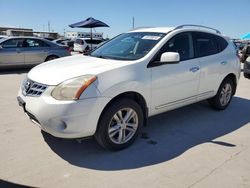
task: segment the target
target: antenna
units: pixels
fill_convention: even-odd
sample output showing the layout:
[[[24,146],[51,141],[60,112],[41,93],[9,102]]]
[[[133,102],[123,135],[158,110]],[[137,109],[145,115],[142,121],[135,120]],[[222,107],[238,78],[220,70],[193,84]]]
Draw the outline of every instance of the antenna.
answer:
[[[132,25],[132,29],[134,29],[135,20],[133,15]]]

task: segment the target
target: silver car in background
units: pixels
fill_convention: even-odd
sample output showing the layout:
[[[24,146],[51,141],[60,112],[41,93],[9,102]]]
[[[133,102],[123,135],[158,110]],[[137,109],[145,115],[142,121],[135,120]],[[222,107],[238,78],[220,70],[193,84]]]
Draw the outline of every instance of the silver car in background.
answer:
[[[48,40],[36,37],[7,37],[9,38],[4,38],[0,39],[0,67],[10,66],[27,65],[35,65],[47,61],[61,57],[68,56],[71,54],[65,46],[60,46],[49,41]]]

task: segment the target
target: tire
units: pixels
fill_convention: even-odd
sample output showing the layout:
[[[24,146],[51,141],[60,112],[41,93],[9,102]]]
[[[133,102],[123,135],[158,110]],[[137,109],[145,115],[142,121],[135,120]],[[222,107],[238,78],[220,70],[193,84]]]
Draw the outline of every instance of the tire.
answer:
[[[52,55],[50,56],[49,56],[45,59],[45,63],[47,61],[50,61],[58,58],[58,56]]]
[[[244,70],[250,70],[250,62],[246,61],[244,63]],[[245,72],[243,74],[245,78],[250,79],[250,74]]]
[[[105,109],[100,118],[98,125],[97,130],[94,136],[97,142],[104,148],[110,150],[120,150],[125,148],[129,146],[134,142],[138,135],[140,131],[143,124],[144,117],[143,116],[143,112],[141,106],[133,100],[125,98],[116,101],[112,103]],[[123,121],[126,117],[127,121]]]
[[[244,73],[244,77],[248,79],[250,79],[250,74]]]
[[[232,80],[228,78],[225,78],[223,82],[221,84],[216,95],[212,98],[208,100],[209,103],[211,107],[217,110],[223,110],[227,108],[231,101],[233,94],[233,92],[235,88],[235,86]]]

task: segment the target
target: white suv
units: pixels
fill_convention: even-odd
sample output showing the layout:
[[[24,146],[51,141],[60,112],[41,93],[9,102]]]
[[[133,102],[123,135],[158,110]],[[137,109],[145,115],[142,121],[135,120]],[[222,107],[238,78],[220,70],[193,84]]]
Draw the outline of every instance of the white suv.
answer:
[[[140,130],[145,123],[148,117],[206,99],[212,107],[218,110],[223,110],[228,106],[235,92],[240,74],[240,64],[233,43],[218,31],[204,26],[183,25],[173,28],[141,28],[119,35],[92,52],[89,56],[79,55],[62,58],[41,64],[30,71],[22,84],[17,99],[27,115],[45,131],[57,137],[68,138],[77,138],[94,136],[98,143],[107,149],[116,150],[124,148],[131,144],[136,138]]]
[[[73,49],[74,51],[84,53],[82,52],[88,51],[92,49],[95,49],[98,45],[104,41],[104,40],[96,38],[93,38],[92,40],[89,38],[77,38],[74,43],[74,47]]]

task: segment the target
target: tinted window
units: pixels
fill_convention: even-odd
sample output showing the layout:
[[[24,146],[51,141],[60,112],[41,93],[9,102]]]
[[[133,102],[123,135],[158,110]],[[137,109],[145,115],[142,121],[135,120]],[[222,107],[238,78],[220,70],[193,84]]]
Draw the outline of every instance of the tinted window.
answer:
[[[98,40],[92,39],[92,41],[89,39],[88,39],[84,41],[86,41],[86,43],[91,44],[91,43],[94,44],[98,44],[104,41],[100,40]]]
[[[22,47],[23,39],[17,38],[19,39],[11,39],[6,41],[1,44],[2,47],[5,48],[13,48]]]
[[[192,38],[190,33],[183,33],[175,36],[171,39],[165,44],[157,55],[155,61],[160,61],[161,54],[165,52],[178,52],[180,56],[180,61],[181,61],[193,58],[194,54],[193,51]]]
[[[47,47],[50,46],[46,43],[40,40],[36,39],[26,39],[23,43],[23,47]]]
[[[224,38],[217,36],[216,37],[216,41],[218,46],[219,52],[223,51],[228,45],[228,43]]]
[[[82,45],[83,44],[83,40],[79,39],[76,39],[75,43],[78,44]]]
[[[196,55],[197,57],[201,57],[215,54],[219,52],[218,45],[216,39],[216,37],[214,35],[206,33],[200,33],[196,32],[195,34],[194,32],[194,42],[196,49]]]

